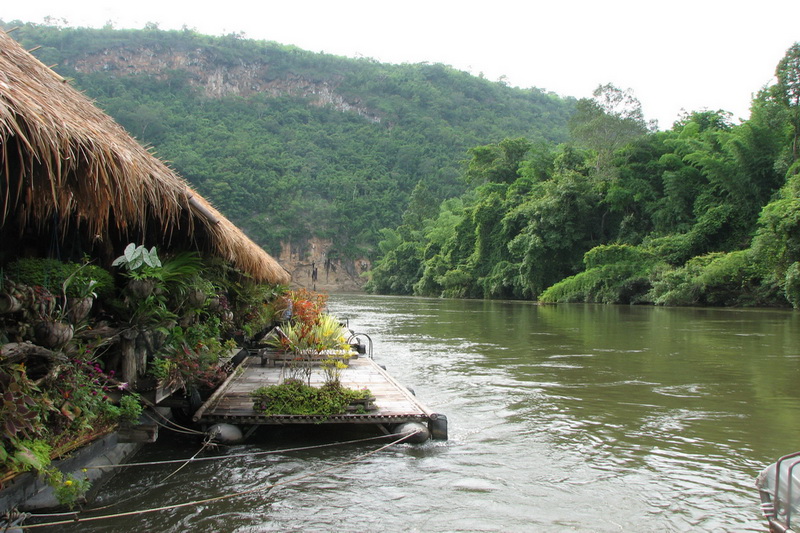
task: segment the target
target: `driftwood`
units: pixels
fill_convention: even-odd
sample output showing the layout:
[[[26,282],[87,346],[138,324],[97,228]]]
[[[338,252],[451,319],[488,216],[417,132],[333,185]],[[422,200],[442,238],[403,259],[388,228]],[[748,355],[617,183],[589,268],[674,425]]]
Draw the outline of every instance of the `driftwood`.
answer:
[[[27,341],[20,343],[9,343],[0,347],[0,361],[3,365],[25,363],[25,370],[28,377],[38,385],[43,381],[59,374],[63,365],[68,359],[64,353],[53,351],[39,345]]]
[[[0,362],[14,364],[32,358],[44,359],[50,361],[51,364],[59,362],[64,362],[68,359],[63,353],[53,351],[28,341],[20,343],[9,343],[0,347]]]

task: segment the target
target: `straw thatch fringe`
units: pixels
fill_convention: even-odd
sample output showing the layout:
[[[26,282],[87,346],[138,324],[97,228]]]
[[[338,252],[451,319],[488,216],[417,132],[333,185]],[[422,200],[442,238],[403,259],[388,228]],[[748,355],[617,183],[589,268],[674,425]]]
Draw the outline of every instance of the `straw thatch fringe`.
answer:
[[[135,229],[146,231],[148,224],[157,224],[161,235],[182,235],[189,241],[208,241],[213,252],[260,281],[288,283],[290,276],[276,261],[188,186],[186,182],[164,163],[145,149],[120,126],[62,78],[24,50],[7,34],[0,31],[0,167],[2,171],[0,203],[0,229],[12,221],[21,231],[28,226],[42,227],[54,218],[79,224],[91,235],[108,236],[111,223],[124,235]],[[60,228],[66,232],[66,222]]]

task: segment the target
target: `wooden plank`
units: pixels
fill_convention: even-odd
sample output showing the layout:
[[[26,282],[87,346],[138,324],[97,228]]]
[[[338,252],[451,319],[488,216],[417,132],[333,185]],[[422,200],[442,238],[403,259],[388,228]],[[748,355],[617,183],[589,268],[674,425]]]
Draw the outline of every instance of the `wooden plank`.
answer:
[[[331,423],[377,423],[427,418],[431,413],[404,387],[397,382],[370,358],[359,358],[351,360],[348,368],[343,371],[341,378],[343,386],[356,389],[368,388],[375,397],[376,409],[363,414],[350,413],[328,417],[319,416],[267,415],[254,411],[250,392],[260,387],[279,384],[290,372],[280,366],[261,366],[259,357],[248,357],[242,364],[240,370],[230,377],[196,413],[194,420],[209,423],[224,420],[233,423],[262,424],[289,424],[326,422]],[[314,368],[310,374],[310,384],[318,386],[325,382],[325,375],[321,368]]]

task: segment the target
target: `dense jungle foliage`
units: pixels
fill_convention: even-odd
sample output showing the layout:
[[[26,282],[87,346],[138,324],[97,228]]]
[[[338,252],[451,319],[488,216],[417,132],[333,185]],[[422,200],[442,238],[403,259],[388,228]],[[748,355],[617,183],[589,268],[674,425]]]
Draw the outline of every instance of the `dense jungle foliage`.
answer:
[[[313,236],[333,239],[336,252],[345,257],[376,256],[380,228],[397,226],[417,184],[437,201],[463,194],[467,188],[460,176],[468,148],[514,135],[553,143],[567,140],[567,122],[576,102],[536,89],[518,89],[467,74],[441,64],[382,64],[370,59],[350,59],[262,41],[247,40],[236,34],[214,38],[189,31],[161,31],[152,25],[144,30],[78,29],[0,21],[5,28],[19,26],[11,35],[39,58],[81,89],[143,143],[154,146],[156,154],[170,164],[230,219],[271,252],[279,253],[281,241],[301,244]],[[331,97],[324,105],[319,102],[320,95]]]
[[[800,45],[792,46],[777,66],[775,82],[759,92],[752,102],[750,120],[733,125],[728,112],[703,110],[687,114],[667,131],[656,131],[643,121],[640,104],[630,93],[609,85],[598,87],[593,98],[579,100],[570,123],[570,142],[557,144],[516,137],[470,149],[471,160],[464,176],[473,187],[464,195],[437,203],[426,203],[424,194],[417,195],[397,228],[383,230],[382,254],[368,287],[375,292],[477,298],[531,298],[546,302],[651,303],[669,305],[800,305],[800,170],[798,140],[800,133]]]

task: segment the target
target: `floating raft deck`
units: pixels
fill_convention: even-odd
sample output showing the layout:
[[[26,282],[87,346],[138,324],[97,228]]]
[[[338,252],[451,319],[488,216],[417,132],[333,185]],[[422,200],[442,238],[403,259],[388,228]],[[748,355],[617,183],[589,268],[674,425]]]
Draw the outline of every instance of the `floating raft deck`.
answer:
[[[399,383],[383,368],[372,359],[362,355],[349,360],[349,367],[342,372],[340,380],[343,386],[352,389],[369,389],[374,397],[374,408],[364,413],[350,413],[328,416],[290,415],[269,415],[254,411],[250,392],[261,387],[280,384],[286,373],[282,362],[251,355],[243,360],[241,364],[193,416],[194,421],[204,425],[225,423],[240,426],[332,423],[337,424],[368,424],[379,425],[388,431],[391,427],[410,422],[415,422],[427,425],[431,438],[447,440],[447,417],[441,414],[434,413],[417,400],[413,393]],[[310,385],[321,386],[325,380],[324,372],[316,365],[311,373]]]

